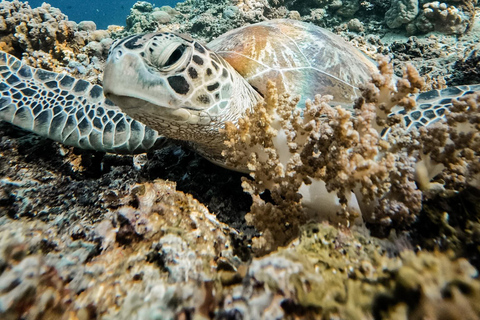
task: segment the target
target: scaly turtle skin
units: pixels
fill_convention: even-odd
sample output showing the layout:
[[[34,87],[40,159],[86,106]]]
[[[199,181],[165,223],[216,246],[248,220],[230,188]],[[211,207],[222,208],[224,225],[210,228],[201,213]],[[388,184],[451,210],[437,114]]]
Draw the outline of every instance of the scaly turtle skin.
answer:
[[[333,34],[313,25],[289,20],[272,20],[234,30],[217,39],[210,44],[213,51],[194,40],[168,32],[129,36],[113,45],[105,67],[104,86],[105,99],[102,88],[64,74],[59,74],[29,67],[14,57],[4,53],[0,53],[0,119],[60,142],[82,148],[112,152],[137,153],[158,147],[164,136],[189,142],[196,150],[212,161],[222,164],[223,137],[218,131],[228,121],[236,122],[262,98],[268,78],[275,80],[279,89],[308,98],[317,93],[334,95],[334,102],[348,104],[359,94],[356,86],[367,81],[377,68],[357,50]],[[451,88],[440,91],[433,91],[419,95],[419,109],[405,116],[408,126],[426,125],[440,118],[453,97],[480,89],[478,85]]]

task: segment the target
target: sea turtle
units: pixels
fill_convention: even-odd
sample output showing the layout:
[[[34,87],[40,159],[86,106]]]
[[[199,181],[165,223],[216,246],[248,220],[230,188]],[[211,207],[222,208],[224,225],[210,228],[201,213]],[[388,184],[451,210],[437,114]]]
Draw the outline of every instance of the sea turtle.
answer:
[[[359,94],[357,86],[366,82],[377,69],[375,65],[359,51],[332,33],[311,24],[290,20],[272,20],[244,27],[228,32],[205,46],[195,40],[169,32],[153,33],[129,36],[115,43],[110,50],[104,73],[104,88],[72,77],[64,73],[58,73],[32,68],[9,54],[0,53],[0,73],[3,81],[0,85],[0,119],[60,142],[81,148],[120,153],[139,153],[158,147],[164,136],[185,141],[211,161],[222,164],[223,137],[219,132],[226,121],[236,121],[262,99],[267,79],[273,79],[280,90],[310,98],[316,93],[333,95],[333,103],[350,104]],[[410,118],[412,123],[427,124],[442,115],[449,97],[461,95],[471,90],[479,90],[480,86],[464,86],[438,91],[432,91],[419,96],[421,108],[414,118]]]

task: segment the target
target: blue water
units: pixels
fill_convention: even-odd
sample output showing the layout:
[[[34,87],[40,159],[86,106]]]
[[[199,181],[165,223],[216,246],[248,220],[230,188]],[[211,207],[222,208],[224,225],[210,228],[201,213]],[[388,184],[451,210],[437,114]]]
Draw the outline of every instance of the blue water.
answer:
[[[83,20],[91,20],[96,23],[98,29],[106,29],[108,25],[114,24],[117,25],[125,25],[126,18],[129,13],[130,9],[137,0],[30,0],[21,2],[28,2],[32,8],[40,6],[43,2],[47,2],[53,6],[58,8],[69,17],[69,20],[79,22]],[[160,7],[166,5],[174,6],[179,0],[165,0],[161,1],[148,1],[155,5],[155,7]]]

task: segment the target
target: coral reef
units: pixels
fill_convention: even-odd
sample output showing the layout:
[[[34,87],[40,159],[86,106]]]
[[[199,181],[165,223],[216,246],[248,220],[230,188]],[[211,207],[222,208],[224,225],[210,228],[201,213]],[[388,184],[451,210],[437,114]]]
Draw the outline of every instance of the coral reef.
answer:
[[[155,8],[150,2],[140,1],[135,3],[131,9],[129,15],[126,20],[126,31],[129,33],[138,33],[155,31],[156,30],[163,25],[168,24],[172,19],[174,17],[180,13],[172,8],[168,6],[164,6],[160,8]]]
[[[445,1],[444,3],[412,0],[372,1],[344,0],[327,0],[323,1],[313,0],[306,1],[288,0],[256,0],[240,1],[234,5],[227,1],[217,1],[213,3],[205,0],[189,0],[177,4],[176,8],[181,14],[174,17],[166,27],[174,31],[191,34],[196,38],[207,42],[231,29],[247,24],[275,18],[287,18],[311,22],[323,27],[345,29],[353,18],[358,19],[364,28],[353,27],[349,30],[353,32],[377,32],[381,29],[384,33],[389,31],[387,27],[411,34],[418,34],[436,31],[448,34],[465,34],[473,27],[474,22],[476,1]],[[144,18],[139,14],[135,14],[139,18],[131,17],[140,21]]]
[[[97,82],[103,68],[102,61],[108,53],[109,47],[113,41],[110,37],[110,32],[103,30],[97,30],[94,22],[82,22],[78,24],[72,21],[68,21],[67,17],[58,9],[46,3],[40,7],[33,9],[26,3],[16,0],[0,2],[0,49],[25,60],[29,65],[59,72],[66,71],[93,82]]]
[[[476,1],[446,1],[447,5],[446,12],[441,11],[444,6],[433,2],[412,0],[374,1],[342,0],[313,0],[307,1],[285,0],[249,0],[233,3],[229,1],[187,0],[177,4],[175,8],[164,6],[156,9],[150,2],[140,1],[133,6],[127,20],[126,29],[119,32],[114,32],[112,37],[121,37],[129,34],[152,31],[162,29],[189,35],[206,43],[232,29],[251,23],[263,21],[268,19],[287,18],[309,22],[328,28],[334,28],[339,31],[349,30],[356,33],[369,32],[389,32],[386,26],[412,34],[424,33],[435,30],[447,33],[464,34],[472,28],[474,22]],[[422,12],[422,5],[426,6]],[[430,10],[435,11],[431,15]]]
[[[47,4],[33,11],[28,4],[17,1],[12,2],[2,2],[0,9],[2,19],[1,23],[2,43],[2,50],[13,54],[17,54],[25,52],[30,55],[35,55],[35,51],[43,51],[46,53],[51,54],[53,58],[60,60],[74,55],[74,49],[68,46],[67,43],[78,48],[83,46],[85,42],[83,38],[75,34],[77,27],[76,23],[68,21],[66,16],[57,9]]]
[[[389,9],[385,15],[385,21],[389,28],[398,28],[404,26],[406,31],[410,34],[425,33],[436,31],[448,34],[463,34],[468,31],[473,27],[475,15],[475,7],[476,1],[454,1],[440,2],[438,1],[430,2],[414,0],[393,0]]]

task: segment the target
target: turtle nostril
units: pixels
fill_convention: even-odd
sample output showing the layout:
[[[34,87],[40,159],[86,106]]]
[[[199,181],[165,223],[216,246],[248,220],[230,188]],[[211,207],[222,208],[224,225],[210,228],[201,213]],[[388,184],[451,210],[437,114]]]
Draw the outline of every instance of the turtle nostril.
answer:
[[[123,54],[123,51],[121,50],[117,50],[116,54],[116,58],[120,58]]]

